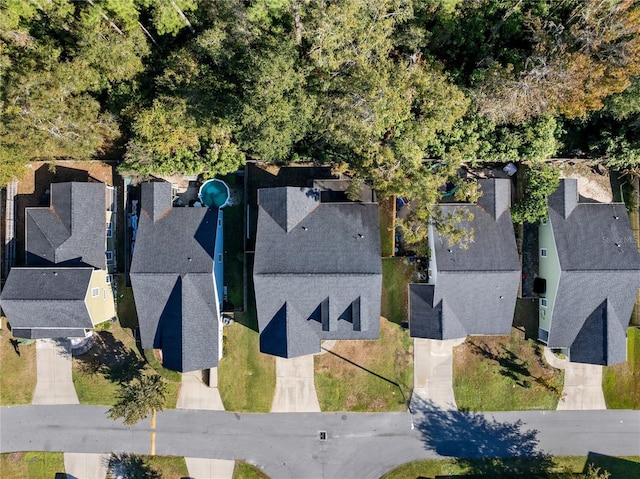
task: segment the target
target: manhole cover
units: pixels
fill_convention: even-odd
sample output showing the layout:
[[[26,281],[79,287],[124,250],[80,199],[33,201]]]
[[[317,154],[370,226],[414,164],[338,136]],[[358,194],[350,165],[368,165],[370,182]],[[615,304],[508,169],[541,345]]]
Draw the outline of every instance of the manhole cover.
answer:
[[[327,439],[327,432],[325,431],[320,431],[319,434],[319,439],[322,441],[326,441]]]

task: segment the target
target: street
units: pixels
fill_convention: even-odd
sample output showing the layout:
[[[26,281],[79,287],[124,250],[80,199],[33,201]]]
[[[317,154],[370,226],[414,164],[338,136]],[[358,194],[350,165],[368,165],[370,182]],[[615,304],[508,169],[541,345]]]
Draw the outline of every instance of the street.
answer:
[[[245,460],[259,466],[273,478],[377,478],[395,466],[412,460],[450,456],[479,457],[529,456],[544,453],[555,455],[586,455],[591,452],[608,455],[640,455],[640,411],[561,411],[482,413],[466,413],[429,409],[412,417],[416,429],[412,429],[409,413],[316,413],[240,414],[216,411],[168,410],[157,414],[156,454]],[[106,418],[106,407],[61,405],[4,407],[0,409],[0,452],[39,450],[49,451],[107,453],[115,451],[148,454],[150,445],[150,427],[148,419],[133,427]],[[320,441],[319,431],[327,431],[327,440]]]

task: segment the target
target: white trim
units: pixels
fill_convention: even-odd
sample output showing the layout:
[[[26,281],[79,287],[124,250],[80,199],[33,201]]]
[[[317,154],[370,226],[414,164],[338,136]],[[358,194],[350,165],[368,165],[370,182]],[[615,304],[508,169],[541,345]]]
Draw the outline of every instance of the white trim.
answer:
[[[98,287],[93,287],[91,291],[91,297],[94,298],[99,297],[100,293],[100,288]]]
[[[111,221],[107,221],[106,224],[106,237],[108,238],[112,238],[113,236],[113,230],[112,223]]]
[[[540,298],[540,307],[545,308],[547,308],[548,303],[546,298]]]
[[[109,250],[104,254],[106,254],[106,258],[108,263],[111,262],[113,262],[114,258],[114,256],[113,251]]]
[[[541,258],[547,258],[548,256],[547,248],[540,248],[540,252],[539,253]]]
[[[113,277],[111,274],[107,274],[106,276],[105,274],[105,282],[106,284],[110,284],[112,283]]]

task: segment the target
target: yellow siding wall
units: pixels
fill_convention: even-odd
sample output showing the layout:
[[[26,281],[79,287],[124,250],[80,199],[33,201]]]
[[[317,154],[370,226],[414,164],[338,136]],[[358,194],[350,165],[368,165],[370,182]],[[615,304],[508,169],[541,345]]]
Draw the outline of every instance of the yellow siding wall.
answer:
[[[85,300],[90,316],[94,325],[115,317],[115,304],[111,284],[106,283],[107,272],[104,270],[94,270],[92,274],[90,283]],[[98,295],[93,298],[93,292],[94,288],[98,288]]]

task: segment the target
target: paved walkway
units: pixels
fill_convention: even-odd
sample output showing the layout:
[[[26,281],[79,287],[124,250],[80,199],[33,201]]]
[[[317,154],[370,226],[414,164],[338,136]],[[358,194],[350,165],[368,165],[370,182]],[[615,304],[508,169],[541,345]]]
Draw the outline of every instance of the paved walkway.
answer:
[[[203,382],[201,371],[195,371],[182,374],[182,383],[177,403],[176,408],[183,409],[217,410],[222,411],[224,408],[217,385],[218,381],[217,368],[212,368],[210,375],[209,386]]]
[[[414,387],[413,394],[418,398],[428,402],[443,410],[456,410],[457,406],[455,400],[452,383],[452,356],[454,347],[464,342],[465,338],[444,341],[418,338],[414,338]]]
[[[72,381],[72,359],[70,351],[70,344],[68,340],[39,339],[36,343],[37,373],[37,382],[32,403],[37,405],[48,404],[80,404]]]
[[[103,479],[107,476],[108,468],[109,454],[97,454],[75,453],[64,453],[64,463],[67,479]]]
[[[545,347],[544,354],[546,361],[555,368],[564,369],[565,373],[563,391],[561,399],[558,403],[557,410],[597,410],[606,409],[606,404],[602,388],[602,366],[570,362],[565,359],[558,358],[550,349]]]
[[[184,457],[185,459],[190,479],[232,479],[235,465],[235,461],[229,460]]]
[[[320,412],[320,408],[314,382],[314,355],[307,355],[301,357],[289,359],[280,358],[276,358],[276,388],[272,405],[271,412]]]

